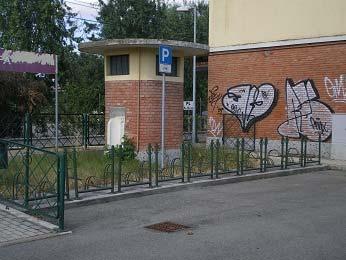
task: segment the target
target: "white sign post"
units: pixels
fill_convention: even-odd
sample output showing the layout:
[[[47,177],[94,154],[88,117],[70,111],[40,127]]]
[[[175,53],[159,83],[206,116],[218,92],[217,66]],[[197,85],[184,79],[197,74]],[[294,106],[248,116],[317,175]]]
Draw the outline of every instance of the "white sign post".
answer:
[[[165,95],[166,97],[165,81],[166,73],[171,73],[172,57],[172,48],[167,46],[160,46],[159,51],[159,72],[162,73],[163,77],[162,84],[162,100],[161,129],[161,168],[165,167],[164,166],[165,150]]]

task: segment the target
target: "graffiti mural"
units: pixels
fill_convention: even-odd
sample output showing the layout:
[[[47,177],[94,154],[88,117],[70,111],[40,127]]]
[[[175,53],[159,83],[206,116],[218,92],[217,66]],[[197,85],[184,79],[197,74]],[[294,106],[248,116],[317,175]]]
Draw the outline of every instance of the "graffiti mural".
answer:
[[[326,140],[331,136],[332,130],[332,109],[326,104],[319,100],[319,94],[316,88],[315,88],[313,80],[306,80],[296,83],[291,79],[286,79],[286,86],[287,120],[279,126],[278,131],[280,135],[293,138],[299,138],[304,136],[313,141],[318,141],[320,133],[322,141]]]
[[[240,122],[241,127],[244,132],[248,131],[253,124],[257,121],[262,119],[267,116],[275,105],[277,101],[278,93],[274,86],[270,84],[263,84],[258,87],[249,84],[245,84],[229,88],[227,92],[223,97],[222,102],[224,109],[230,113],[235,115]]]
[[[223,131],[223,127],[221,123],[222,122],[217,122],[213,117],[209,117],[208,123],[209,127],[208,126],[208,131],[213,137],[217,137],[220,136]]]
[[[325,77],[324,81],[328,96],[332,98],[334,102],[342,102],[346,103],[346,86],[344,85],[345,81],[345,77],[346,75],[341,75],[340,77],[334,80],[329,79],[331,78]]]

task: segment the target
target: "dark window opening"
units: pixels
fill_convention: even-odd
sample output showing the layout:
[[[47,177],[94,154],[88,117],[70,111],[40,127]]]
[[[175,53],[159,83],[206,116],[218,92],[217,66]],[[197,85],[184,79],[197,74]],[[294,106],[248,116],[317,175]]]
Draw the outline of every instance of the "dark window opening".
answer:
[[[172,60],[172,66],[171,73],[167,73],[166,76],[174,77],[178,77],[178,57],[173,57]],[[161,76],[162,76],[162,73],[159,72],[159,55],[157,55],[156,58],[156,75]]]
[[[129,75],[129,55],[118,55],[116,56],[110,56],[110,75]]]

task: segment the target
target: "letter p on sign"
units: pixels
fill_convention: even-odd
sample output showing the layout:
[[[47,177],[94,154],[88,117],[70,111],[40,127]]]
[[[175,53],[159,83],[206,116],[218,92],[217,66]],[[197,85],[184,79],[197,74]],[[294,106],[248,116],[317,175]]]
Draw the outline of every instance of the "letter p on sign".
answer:
[[[171,73],[172,55],[172,48],[167,46],[160,46],[159,53],[159,62],[160,60],[159,68],[159,72],[162,73]]]

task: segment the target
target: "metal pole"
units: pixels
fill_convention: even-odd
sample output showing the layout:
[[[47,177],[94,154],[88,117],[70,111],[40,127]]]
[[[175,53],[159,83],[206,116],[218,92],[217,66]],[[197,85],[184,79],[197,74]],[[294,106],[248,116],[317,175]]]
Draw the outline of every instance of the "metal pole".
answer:
[[[161,168],[165,167],[164,166],[165,147],[165,94],[165,79],[166,76],[164,72],[163,74],[162,89],[162,104],[161,121],[161,159]]]
[[[193,56],[193,114],[192,133],[192,143],[196,143],[196,56]],[[195,5],[193,10],[194,14],[194,43],[198,42],[197,41],[197,33],[196,35],[197,29],[197,10]]]
[[[59,56],[55,55],[55,145],[57,151],[58,149],[58,114],[58,57]]]

